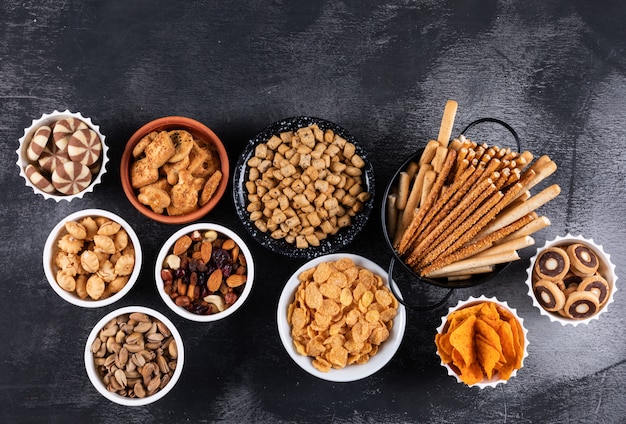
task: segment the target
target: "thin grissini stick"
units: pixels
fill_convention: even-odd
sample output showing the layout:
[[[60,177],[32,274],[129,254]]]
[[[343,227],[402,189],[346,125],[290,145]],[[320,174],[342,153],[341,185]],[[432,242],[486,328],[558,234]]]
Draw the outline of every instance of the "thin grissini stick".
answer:
[[[424,268],[441,256],[446,256],[452,253],[472,238],[467,236],[476,232],[471,230],[476,227],[481,228],[487,224],[481,224],[481,222],[491,209],[495,207],[505,195],[499,191],[491,195],[477,208],[470,213],[467,217],[460,221],[460,225],[452,230],[445,231],[436,241],[427,246],[425,250],[419,253],[419,260],[408,263],[420,269]]]
[[[388,233],[391,235],[395,235],[397,230],[398,220],[398,211],[395,204],[396,204],[397,196],[396,194],[389,194],[387,197],[387,223]]]
[[[438,173],[441,172],[443,166],[448,152],[448,148],[443,146],[439,146],[436,151],[434,157],[431,162],[434,171]]]
[[[503,238],[497,243],[508,241],[515,238],[531,235],[542,229],[547,227],[551,225],[550,219],[545,216],[541,216],[534,220],[533,220],[518,230]]]
[[[453,233],[441,244],[422,259],[422,261],[418,264],[418,268],[423,268],[435,260],[438,256],[446,256],[454,252],[475,237],[485,226],[491,222],[494,218],[510,201],[522,188],[522,184],[517,183],[503,194],[499,191],[487,201],[477,210]],[[494,202],[494,198],[498,199]]]
[[[450,248],[450,253],[442,255],[425,268],[424,272],[431,272],[453,263],[466,259],[475,255],[476,253],[481,252],[492,246],[496,241],[514,232],[535,218],[531,215],[528,215],[500,230],[480,240],[467,244],[459,249]]]
[[[492,180],[488,178],[475,187],[474,191],[469,191],[468,196],[458,197],[453,201],[450,199],[466,182],[473,172],[472,168],[468,168],[461,178],[455,181],[453,185],[446,190],[424,217],[415,234],[412,246],[416,245],[418,249],[422,249],[424,239],[432,241],[437,237],[464,212],[471,212],[469,209],[473,201],[482,194],[487,192]],[[462,203],[459,207],[456,207],[459,202]],[[495,186],[491,188],[495,192]]]
[[[455,167],[453,180],[454,180],[458,179],[465,170],[470,166],[470,162],[466,159],[464,158],[460,160],[457,157],[456,169]]]
[[[560,186],[557,184],[553,184],[521,204],[515,208],[511,209],[504,214],[499,215],[497,218],[478,233],[476,237],[480,238],[509,224],[529,213],[534,211],[543,205],[557,197],[560,193]]]
[[[437,140],[442,146],[447,147],[449,143],[456,114],[458,107],[458,103],[453,100],[448,100],[446,103],[443,114],[438,137]]]
[[[396,207],[399,210],[404,210],[408,199],[409,193],[410,181],[410,177],[408,173],[402,170],[399,175],[397,196]]]
[[[503,253],[495,255],[478,258],[470,258],[450,264],[435,271],[425,274],[425,276],[434,278],[451,272],[469,269],[487,265],[494,265],[511,262],[521,259],[517,251],[512,251]]]
[[[437,149],[441,145],[435,140],[430,140],[425,147],[419,160],[419,165],[421,166],[425,164],[430,164],[434,157]]]
[[[487,249],[477,253],[471,257],[477,258],[475,257],[489,256],[507,251],[514,250],[518,250],[534,245],[535,241],[532,237],[528,236],[523,236],[498,244],[494,244]]]
[[[406,249],[422,219],[434,203],[456,159],[456,150],[449,149],[447,157],[442,172],[438,174],[437,178],[423,204],[421,204],[417,214],[414,217],[409,226],[405,231],[399,245],[399,252],[403,253]]]

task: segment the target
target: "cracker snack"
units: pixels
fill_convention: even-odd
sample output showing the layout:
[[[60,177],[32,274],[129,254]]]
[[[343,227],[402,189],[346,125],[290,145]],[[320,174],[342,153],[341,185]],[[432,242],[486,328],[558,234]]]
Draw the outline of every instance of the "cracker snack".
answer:
[[[220,160],[217,152],[212,144],[195,138],[187,130],[152,131],[139,141],[132,151],[133,159],[130,170],[130,179],[132,188],[138,191],[137,199],[157,213],[172,216],[184,215],[194,211],[208,203],[215,192],[223,176],[220,169]]]

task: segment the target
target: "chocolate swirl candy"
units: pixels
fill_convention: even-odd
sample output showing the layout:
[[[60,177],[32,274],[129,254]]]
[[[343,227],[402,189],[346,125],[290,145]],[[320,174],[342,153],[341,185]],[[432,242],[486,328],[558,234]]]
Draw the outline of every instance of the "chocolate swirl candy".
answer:
[[[543,279],[536,281],[533,287],[534,294],[537,300],[545,310],[553,312],[561,310],[565,306],[566,298],[563,292],[555,282]]]
[[[570,262],[571,271],[582,277],[593,275],[597,270],[599,266],[599,261],[594,251],[589,247],[580,243],[576,243],[569,245],[566,249]]]
[[[562,280],[569,271],[570,261],[566,251],[557,247],[550,247],[541,252],[537,258],[535,263],[534,270],[537,276],[541,279],[556,281]]]
[[[564,309],[567,316],[573,319],[585,319],[590,317],[597,313],[599,309],[599,304],[598,297],[593,293],[589,291],[578,291],[578,290],[571,293],[568,297],[565,304]]]

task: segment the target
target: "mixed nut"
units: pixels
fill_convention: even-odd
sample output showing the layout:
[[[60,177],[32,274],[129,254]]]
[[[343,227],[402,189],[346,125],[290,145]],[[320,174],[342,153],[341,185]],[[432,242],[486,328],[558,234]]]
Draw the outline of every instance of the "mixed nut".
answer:
[[[247,262],[238,244],[233,240],[214,230],[202,231],[196,230],[179,238],[174,244],[165,258],[161,272],[165,293],[179,306],[190,312],[201,315],[209,315],[221,312],[233,305],[242,293],[247,281]]]
[[[99,332],[91,346],[97,373],[101,378],[107,390],[128,398],[143,398],[154,394],[165,387],[171,379],[177,365],[178,355],[178,347],[170,330],[159,320],[141,312],[134,312],[129,314],[123,314],[109,321]]]

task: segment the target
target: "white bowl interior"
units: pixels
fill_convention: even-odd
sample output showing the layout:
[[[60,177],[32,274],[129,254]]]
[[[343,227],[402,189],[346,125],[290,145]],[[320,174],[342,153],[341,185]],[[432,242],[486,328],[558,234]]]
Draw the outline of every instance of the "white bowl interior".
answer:
[[[345,258],[351,259],[355,264],[367,269],[381,276],[386,286],[389,287],[389,280],[387,272],[371,260],[358,255],[343,253],[337,253],[318,257],[302,265],[289,279],[285,285],[279,300],[277,312],[277,321],[280,338],[283,345],[290,357],[304,370],[310,374],[321,379],[334,382],[351,382],[365,378],[375,373],[384,367],[393,357],[401,345],[406,326],[406,311],[403,305],[399,303],[397,314],[393,321],[393,325],[388,339],[380,345],[378,352],[364,364],[355,364],[349,365],[342,369],[332,369],[328,372],[321,372],[312,365],[313,358],[299,354],[294,347],[290,326],[287,320],[287,312],[289,304],[293,302],[295,293],[300,283],[297,276],[304,271],[316,266],[322,262],[330,262]]]
[[[117,301],[123,297],[132,289],[138,278],[141,270],[142,262],[142,253],[140,243],[137,235],[129,223],[119,216],[111,212],[100,209],[86,209],[71,214],[63,219],[53,228],[48,237],[44,246],[43,253],[43,267],[48,282],[54,291],[64,300],[77,306],[88,308],[94,308],[109,305]],[[133,244],[135,253],[135,265],[127,283],[120,291],[106,298],[95,300],[87,298],[82,300],[78,295],[62,289],[56,281],[56,267],[53,263],[54,254],[58,251],[57,245],[57,241],[59,237],[66,233],[65,227],[65,223],[69,221],[74,221],[89,216],[94,217],[101,216],[112,220],[122,225]]]
[[[92,192],[96,186],[101,182],[103,176],[106,172],[106,167],[109,161],[108,154],[108,147],[105,141],[105,137],[100,131],[100,127],[92,122],[91,118],[83,117],[81,113],[73,113],[68,110],[62,112],[55,110],[49,114],[44,113],[40,119],[33,119],[31,126],[24,130],[24,135],[19,138],[19,146],[16,151],[18,158],[16,163],[20,170],[20,175],[24,178],[26,186],[30,187],[36,194],[40,194],[46,199],[52,199],[58,202],[64,200],[69,202],[74,199],[81,198],[87,193]],[[25,167],[30,163],[26,156],[26,151],[29,143],[37,129],[43,125],[49,125],[60,119],[72,117],[79,119],[87,124],[91,129],[97,133],[100,138],[102,144],[101,163],[99,171],[93,178],[91,184],[84,190],[73,195],[64,195],[47,193],[41,190],[32,183],[25,173]]]
[[[611,262],[610,255],[605,252],[602,246],[597,244],[591,239],[584,238],[583,236],[575,236],[568,234],[565,236],[558,236],[553,240],[547,241],[543,247],[537,250],[536,254],[530,259],[530,264],[526,271],[527,273],[526,285],[528,286],[528,293],[534,305],[539,311],[543,315],[547,317],[553,322],[557,322],[563,325],[569,325],[576,326],[586,324],[594,320],[599,319],[600,315],[606,311],[609,304],[613,303],[614,299],[614,294],[617,290],[616,284],[617,276],[615,273],[615,265]],[[555,312],[546,311],[537,300],[534,294],[533,287],[533,269],[537,258],[541,252],[550,247],[569,245],[575,243],[580,243],[584,244],[593,250],[599,258],[599,266],[598,271],[606,280],[609,285],[610,289],[609,297],[599,311],[594,315],[584,319],[573,319],[565,317]]]
[[[173,234],[163,245],[157,257],[154,276],[157,290],[163,301],[171,310],[182,317],[193,321],[202,322],[211,322],[226,318],[235,312],[243,305],[250,294],[254,280],[255,275],[254,262],[251,252],[246,244],[238,235],[228,228],[218,224],[208,223],[197,223],[182,228]],[[164,284],[161,275],[162,266],[167,256],[175,243],[179,238],[196,230],[202,231],[213,230],[230,238],[238,245],[246,260],[247,272],[247,281],[241,294],[234,304],[223,311],[214,314],[204,315],[195,314],[175,304],[174,302],[164,290]]]
[[[149,404],[155,402],[165,396],[176,384],[182,372],[185,357],[183,344],[181,335],[174,325],[169,319],[159,312],[149,308],[138,306],[127,306],[111,312],[106,315],[94,326],[89,335],[85,345],[84,358],[86,371],[90,380],[99,393],[111,401],[121,405],[130,406],[140,406]],[[124,314],[140,312],[150,316],[159,320],[166,325],[172,334],[177,345],[178,351],[177,365],[168,384],[162,389],[150,396],[142,398],[133,398],[125,397],[113,392],[108,391],[97,371],[95,364],[91,347],[99,332],[110,320]]]

